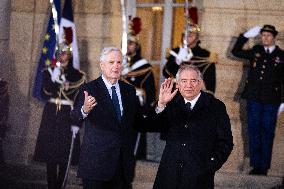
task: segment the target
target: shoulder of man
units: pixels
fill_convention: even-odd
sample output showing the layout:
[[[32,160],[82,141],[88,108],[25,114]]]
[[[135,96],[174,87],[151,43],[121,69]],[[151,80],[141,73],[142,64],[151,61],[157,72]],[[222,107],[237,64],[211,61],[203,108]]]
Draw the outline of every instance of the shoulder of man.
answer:
[[[119,80],[119,83],[120,87],[125,88],[128,90],[134,90],[135,92],[135,87],[133,85],[126,82],[122,80]]]
[[[225,105],[220,99],[216,98],[213,94],[205,92],[202,92],[202,94],[206,100],[208,106],[213,108],[222,106],[226,106]]]
[[[98,85],[99,81],[99,78],[96,79],[83,84],[81,87],[81,90],[85,89],[84,90],[92,88],[96,85]]]
[[[280,48],[277,44],[275,50],[279,53],[284,55],[284,49]]]
[[[192,49],[194,56],[207,57],[211,56],[210,55],[210,51],[206,49],[201,47],[200,45],[197,45]]]
[[[256,44],[258,45],[255,45],[251,48],[255,51],[262,51],[264,47],[262,46],[264,45]]]

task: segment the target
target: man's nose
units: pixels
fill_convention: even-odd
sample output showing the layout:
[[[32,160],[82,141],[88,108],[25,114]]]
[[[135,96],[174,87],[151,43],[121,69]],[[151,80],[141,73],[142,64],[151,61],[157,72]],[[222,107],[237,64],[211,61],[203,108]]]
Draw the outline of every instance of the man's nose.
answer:
[[[121,63],[119,61],[115,61],[117,62],[114,62],[114,66],[117,68],[121,67]]]

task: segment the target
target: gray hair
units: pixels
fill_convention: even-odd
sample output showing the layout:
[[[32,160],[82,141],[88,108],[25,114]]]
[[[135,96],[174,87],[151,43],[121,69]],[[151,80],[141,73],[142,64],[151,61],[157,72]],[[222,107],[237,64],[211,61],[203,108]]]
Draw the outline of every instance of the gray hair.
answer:
[[[102,50],[99,60],[101,62],[105,61],[107,56],[109,53],[114,51],[122,53],[121,52],[121,50],[119,48],[115,47],[106,47]]]
[[[178,81],[180,78],[181,73],[188,70],[192,70],[196,72],[198,76],[197,80],[198,78],[198,80],[202,80],[203,78],[202,74],[198,68],[198,67],[191,65],[186,64],[182,64],[178,70],[178,71],[176,75],[176,80]]]

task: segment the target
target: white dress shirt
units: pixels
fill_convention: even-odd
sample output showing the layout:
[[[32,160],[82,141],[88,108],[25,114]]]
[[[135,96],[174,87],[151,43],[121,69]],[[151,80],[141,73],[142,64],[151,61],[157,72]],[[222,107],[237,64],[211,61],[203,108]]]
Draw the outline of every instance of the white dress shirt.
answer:
[[[276,47],[274,44],[273,46],[267,47],[265,47],[265,51],[266,53],[268,49],[270,54],[271,53],[272,53]]]

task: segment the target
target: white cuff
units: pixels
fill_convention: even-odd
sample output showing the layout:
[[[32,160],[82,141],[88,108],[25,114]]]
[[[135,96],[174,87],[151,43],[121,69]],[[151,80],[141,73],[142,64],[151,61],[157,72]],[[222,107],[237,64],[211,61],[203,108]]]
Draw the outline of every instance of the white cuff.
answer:
[[[87,116],[89,115],[85,113],[83,109],[83,105],[81,108],[81,112],[84,120]]]
[[[162,110],[163,112],[166,106],[162,107],[156,106],[155,111],[158,115],[160,112],[161,114]]]

